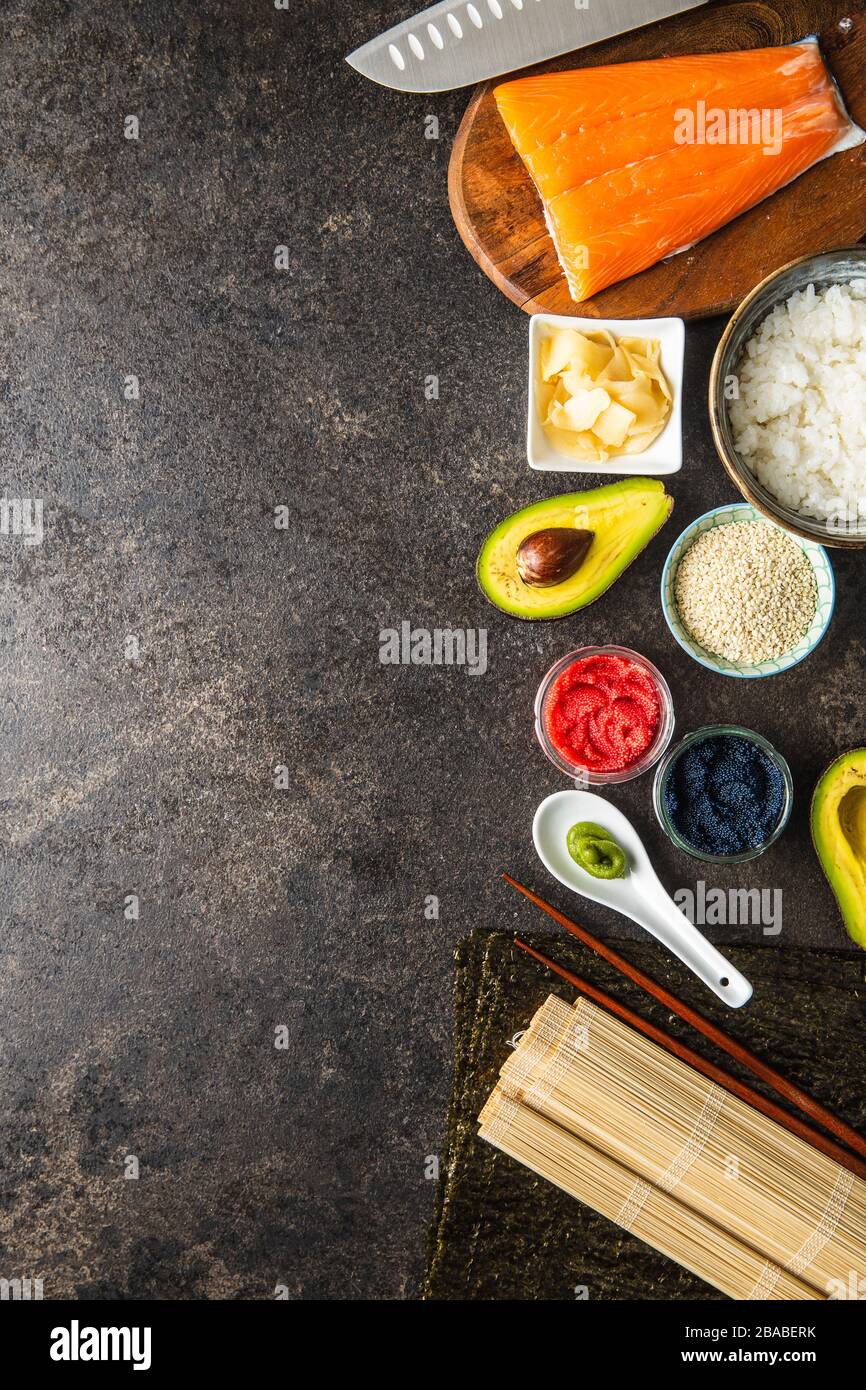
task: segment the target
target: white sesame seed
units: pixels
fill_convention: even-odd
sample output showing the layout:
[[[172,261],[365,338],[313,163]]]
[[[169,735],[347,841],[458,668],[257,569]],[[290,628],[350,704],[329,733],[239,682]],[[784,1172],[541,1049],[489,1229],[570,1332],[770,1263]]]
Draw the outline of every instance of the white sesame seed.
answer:
[[[810,628],[817,608],[817,589],[811,563],[794,539],[778,527],[762,520],[721,524],[702,534],[690,547],[678,565],[673,592],[679,616],[690,637],[710,653],[741,665],[755,665],[781,656],[792,649]]]

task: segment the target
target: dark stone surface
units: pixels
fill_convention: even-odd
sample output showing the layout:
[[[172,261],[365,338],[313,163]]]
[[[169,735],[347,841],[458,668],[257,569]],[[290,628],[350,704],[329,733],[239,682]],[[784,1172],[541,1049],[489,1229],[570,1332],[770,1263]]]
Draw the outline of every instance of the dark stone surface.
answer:
[[[707,881],[784,889],[784,932],[767,945],[847,943],[808,843],[806,807],[817,772],[839,749],[862,741],[863,631],[855,555],[838,558],[839,606],[828,640],[810,661],[775,681],[741,685],[705,674],[667,636],[656,599],[660,564],[682,523],[732,495],[710,443],[703,398],[718,323],[689,329],[684,470],[673,481],[676,517],[608,596],[581,617],[542,627],[519,625],[487,606],[474,584],[474,557],[485,531],[515,506],[555,491],[522,457],[527,322],[475,269],[449,222],[447,156],[467,94],[414,98],[373,87],[345,66],[342,55],[400,16],[392,5],[195,3],[36,0],[0,14],[0,122],[3,132],[0,334],[5,496],[44,498],[44,544],[0,536],[4,599],[0,646],[3,847],[0,1029],[3,1087],[0,1276],[41,1275],[47,1297],[270,1297],[279,1283],[294,1297],[405,1297],[419,1292],[431,1195],[423,1158],[441,1147],[449,1079],[453,944],[473,926],[511,928],[529,912],[497,880],[501,867],[548,889],[528,836],[536,802],[563,783],[532,740],[531,705],[540,676],[571,645],[610,640],[636,645],[661,666],[673,687],[680,728],[729,717],[762,730],[789,755],[798,785],[794,822],[776,851],[744,875],[706,873]],[[422,626],[487,626],[489,673],[379,665],[379,629],[405,619]],[[654,831],[646,778],[615,795],[646,833],[668,885],[694,883],[696,872]],[[761,927],[727,926],[716,938],[761,941]],[[596,911],[586,920],[613,936],[629,927]],[[140,920],[124,920],[125,894],[140,896]],[[440,897],[440,920],[424,920],[425,895]],[[440,376],[439,401],[425,401],[426,375]],[[122,138],[128,114],[140,119],[139,141]],[[425,140],[426,115],[439,116],[440,140]],[[127,375],[140,378],[140,400],[124,399]],[[288,246],[289,270],[274,269],[275,246]],[[290,529],[274,528],[277,505],[289,507]],[[138,1181],[123,1178],[128,1154],[140,1161]],[[287,789],[274,788],[276,765],[288,767]]]

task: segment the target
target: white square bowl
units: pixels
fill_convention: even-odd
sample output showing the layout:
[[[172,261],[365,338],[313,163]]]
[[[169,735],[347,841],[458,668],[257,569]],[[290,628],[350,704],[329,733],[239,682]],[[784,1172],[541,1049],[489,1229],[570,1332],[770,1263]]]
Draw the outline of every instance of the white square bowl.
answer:
[[[612,474],[630,476],[662,476],[678,472],[682,465],[682,394],[685,336],[684,321],[678,318],[611,320],[544,314],[531,315],[529,326],[529,360],[527,454],[530,468],[543,471]],[[647,450],[637,455],[612,456],[606,463],[575,460],[554,449],[546,438],[536,406],[535,385],[540,349],[544,339],[553,327],[567,327],[588,333],[609,330],[614,336],[657,338],[661,345],[661,364],[673,396],[671,412],[662,432]]]

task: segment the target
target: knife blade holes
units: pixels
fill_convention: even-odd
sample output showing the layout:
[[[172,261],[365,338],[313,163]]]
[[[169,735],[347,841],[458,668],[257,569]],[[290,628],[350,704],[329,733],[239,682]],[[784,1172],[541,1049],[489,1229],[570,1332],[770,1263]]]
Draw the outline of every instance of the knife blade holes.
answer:
[[[458,40],[463,38],[463,32],[460,24],[455,16],[449,13],[447,16],[447,20],[452,32]]]
[[[434,45],[440,50],[444,48],[444,41],[439,31],[434,24],[428,22],[427,31]]]
[[[405,60],[397,47],[392,42],[389,46],[389,53],[392,60],[399,71],[405,70]]]
[[[414,34],[410,34],[408,40],[410,47],[415,55],[419,60],[423,60],[425,56],[423,47],[419,39]]]
[[[487,0],[488,7],[495,18],[502,19],[503,13],[501,8],[497,0]]]
[[[467,13],[471,21],[476,28],[481,29],[483,26],[483,22],[481,16],[476,8],[472,3],[467,6]]]

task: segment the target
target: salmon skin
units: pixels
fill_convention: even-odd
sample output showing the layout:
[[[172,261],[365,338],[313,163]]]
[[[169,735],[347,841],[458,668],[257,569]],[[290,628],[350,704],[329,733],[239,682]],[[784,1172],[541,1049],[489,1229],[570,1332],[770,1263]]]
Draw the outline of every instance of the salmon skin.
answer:
[[[789,46],[715,54],[691,55],[534,76],[499,84],[493,95],[511,139],[541,197],[546,221],[573,299],[581,301],[695,243],[783,187],[825,157],[862,143],[866,134],[850,120],[814,37]]]

